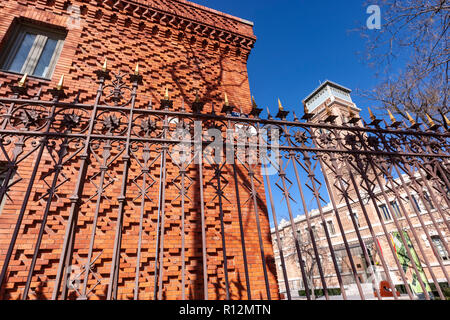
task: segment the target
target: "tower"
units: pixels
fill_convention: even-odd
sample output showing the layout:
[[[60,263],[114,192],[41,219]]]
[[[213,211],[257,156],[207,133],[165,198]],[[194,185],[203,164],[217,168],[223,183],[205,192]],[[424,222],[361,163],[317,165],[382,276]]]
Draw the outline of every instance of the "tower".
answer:
[[[351,90],[332,81],[327,80],[303,100],[305,113],[311,114],[311,118],[308,122],[317,123],[332,124],[342,126],[353,126],[362,124],[359,117],[360,110],[351,98]],[[330,185],[328,192],[333,194],[335,200],[339,203],[343,202],[341,186],[336,177],[337,172],[333,169],[333,164],[330,158],[323,161],[322,173],[328,177]],[[336,153],[336,160],[335,164],[342,175],[343,187],[350,198],[356,198],[356,194],[354,189],[350,184],[350,180],[348,172],[348,168],[342,161],[338,160],[339,156]],[[324,135],[328,135],[332,139],[336,140],[329,130],[320,128],[314,130],[318,140]],[[358,184],[360,181],[357,174],[353,174]],[[332,146],[337,141],[331,141]],[[352,173],[356,170],[351,169]]]

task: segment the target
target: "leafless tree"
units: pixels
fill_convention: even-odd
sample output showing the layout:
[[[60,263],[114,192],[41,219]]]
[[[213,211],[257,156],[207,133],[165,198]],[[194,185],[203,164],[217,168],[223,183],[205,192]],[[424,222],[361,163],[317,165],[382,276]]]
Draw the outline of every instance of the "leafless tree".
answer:
[[[307,234],[300,233],[297,238],[302,256],[304,269],[306,274],[305,275],[308,282],[308,286],[311,293],[311,299],[314,300],[317,298],[315,294],[316,285],[318,281],[319,272],[317,258],[319,258],[321,262],[322,269],[326,274],[329,270],[329,263],[325,262],[328,256],[326,248],[320,247],[318,242],[319,236],[317,230],[313,229],[314,237],[317,244],[317,249],[318,257],[316,255],[314,250],[313,243],[310,232],[303,232]],[[296,253],[295,239],[290,236],[285,241],[285,246],[288,252]],[[295,264],[299,266],[298,256],[293,253],[290,257],[295,260]]]
[[[379,4],[381,10],[382,24],[380,30],[370,30],[365,27],[362,33],[367,40],[365,60],[371,65],[377,68],[377,72],[380,82],[372,91],[360,91],[362,96],[380,102],[382,109],[390,109],[407,119],[406,111],[423,122],[427,122],[426,112],[437,122],[445,125],[442,115],[449,112],[448,104],[449,96],[449,64],[450,54],[449,50],[450,4],[449,0],[367,0],[367,5]]]

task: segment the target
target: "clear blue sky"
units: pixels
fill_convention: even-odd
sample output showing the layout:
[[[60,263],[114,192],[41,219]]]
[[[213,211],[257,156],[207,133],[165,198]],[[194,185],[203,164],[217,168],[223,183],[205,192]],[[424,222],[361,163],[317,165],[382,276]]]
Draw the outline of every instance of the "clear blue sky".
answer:
[[[254,31],[258,39],[248,62],[248,67],[251,89],[260,107],[268,107],[276,113],[277,107],[277,97],[280,97],[286,108],[290,110],[298,110],[301,115],[303,110],[301,101],[319,85],[319,81],[332,80],[353,90],[359,89],[371,89],[377,82],[374,70],[364,64],[362,55],[356,53],[364,51],[365,40],[361,38],[360,33],[350,31],[364,26],[368,17],[362,0],[347,0],[343,1],[327,0],[322,1],[300,0],[258,0],[194,0],[193,2],[255,22]],[[364,100],[354,92],[352,96],[357,106],[364,110],[374,102]],[[366,118],[367,112],[362,114]]]

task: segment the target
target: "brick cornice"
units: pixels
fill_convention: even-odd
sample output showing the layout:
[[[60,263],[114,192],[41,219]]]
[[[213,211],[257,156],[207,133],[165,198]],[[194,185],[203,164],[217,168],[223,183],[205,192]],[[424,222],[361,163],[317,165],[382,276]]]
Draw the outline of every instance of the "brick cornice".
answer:
[[[81,3],[95,5],[111,9],[138,18],[145,18],[154,22],[189,31],[202,36],[210,36],[236,46],[251,49],[256,41],[256,38],[253,32],[253,27],[252,23],[236,17],[183,0],[84,0],[80,0]]]

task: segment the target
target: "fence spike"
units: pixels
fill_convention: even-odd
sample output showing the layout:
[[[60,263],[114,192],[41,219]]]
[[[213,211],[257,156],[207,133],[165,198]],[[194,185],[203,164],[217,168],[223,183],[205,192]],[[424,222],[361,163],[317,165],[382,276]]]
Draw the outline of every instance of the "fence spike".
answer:
[[[375,115],[373,114],[370,108],[368,108],[368,110],[370,117],[372,121],[375,121],[376,119]]]
[[[393,124],[397,122],[397,121],[389,109],[387,110],[391,121]]]
[[[447,125],[448,126],[450,127],[450,120],[444,115],[443,115],[445,122]]]
[[[254,96],[252,96],[252,108],[255,109],[258,107],[255,100]]]
[[[430,127],[434,127],[435,125],[434,121],[433,120],[429,115],[427,112],[426,115],[428,121],[430,125]]]
[[[407,111],[405,111],[409,121],[411,124],[411,125],[415,125],[416,123],[416,122]]]
[[[18,87],[22,87],[20,88],[24,87],[25,84],[27,80],[28,75],[26,72],[20,81],[19,80]]]
[[[61,77],[59,82],[56,87],[57,90],[62,90],[62,89],[64,85],[64,73]]]
[[[169,92],[168,87],[166,87],[165,92],[164,99],[166,100],[170,100]]]
[[[279,111],[284,111],[284,108],[280,100],[281,99],[278,99],[278,103]]]

